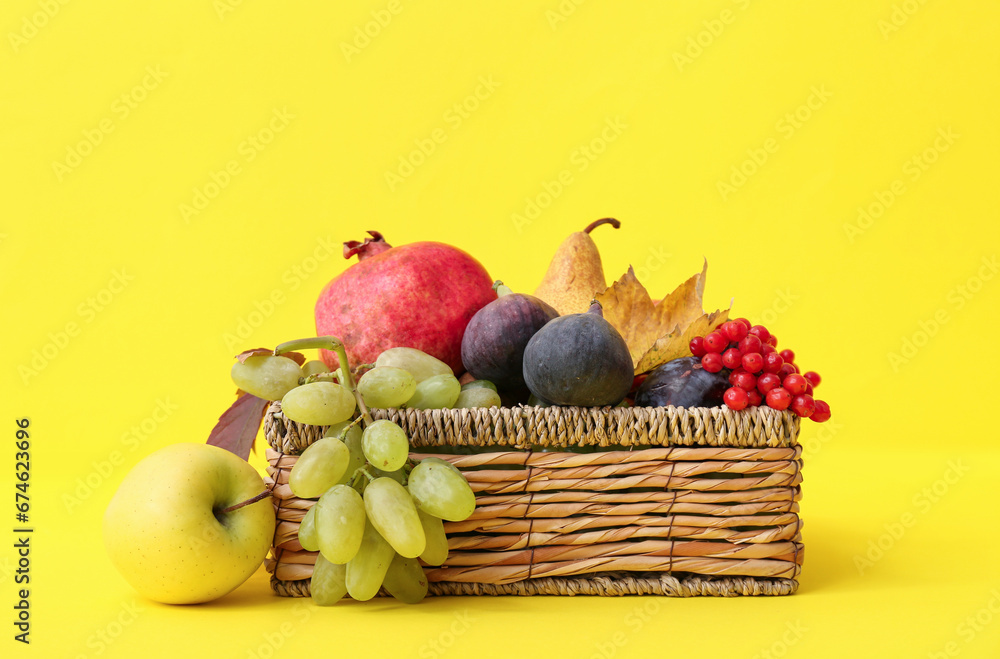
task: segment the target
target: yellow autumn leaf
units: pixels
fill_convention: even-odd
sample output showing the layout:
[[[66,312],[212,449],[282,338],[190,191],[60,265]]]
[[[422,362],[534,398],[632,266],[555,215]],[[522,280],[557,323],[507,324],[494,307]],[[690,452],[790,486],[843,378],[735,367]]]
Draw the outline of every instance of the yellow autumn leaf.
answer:
[[[729,308],[702,315],[686,327],[658,339],[654,343],[639,360],[635,367],[635,374],[646,373],[671,360],[690,355],[690,340],[697,336],[703,336],[722,323],[728,320]]]
[[[658,303],[654,303],[648,292],[637,279],[631,266],[623,276],[595,298],[601,305],[604,317],[621,333],[629,348],[636,374],[646,372],[670,359],[687,354],[690,337],[708,332],[707,328],[725,320],[728,316],[728,310],[705,314],[702,303],[707,267],[707,260],[701,272],[689,278]]]
[[[625,340],[634,366],[655,339],[663,334],[654,315],[655,306],[647,291],[639,282],[631,266],[626,273],[603,292],[596,295],[595,300],[601,305],[603,317],[615,327]]]

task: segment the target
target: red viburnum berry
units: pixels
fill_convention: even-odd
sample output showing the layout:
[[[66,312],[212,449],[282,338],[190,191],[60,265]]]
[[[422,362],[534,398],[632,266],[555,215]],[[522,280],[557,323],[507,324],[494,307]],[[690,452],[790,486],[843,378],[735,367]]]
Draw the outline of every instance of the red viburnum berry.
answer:
[[[814,412],[809,418],[814,421],[819,422],[824,422],[830,419],[831,415],[831,411],[829,406],[825,401],[819,400],[814,401],[815,408]]]
[[[805,394],[794,396],[790,405],[791,410],[800,417],[805,418],[810,418],[815,412],[815,402],[812,396]]]
[[[773,409],[779,410],[786,410],[791,403],[792,397],[788,391],[781,387],[780,387],[769,390],[765,397],[766,404]]]
[[[710,373],[719,373],[723,368],[722,356],[716,352],[707,352],[701,359],[702,366],[704,370]]]
[[[726,405],[732,409],[738,411],[746,408],[749,403],[749,398],[747,393],[744,389],[737,387],[731,387],[724,393],[723,398]]]

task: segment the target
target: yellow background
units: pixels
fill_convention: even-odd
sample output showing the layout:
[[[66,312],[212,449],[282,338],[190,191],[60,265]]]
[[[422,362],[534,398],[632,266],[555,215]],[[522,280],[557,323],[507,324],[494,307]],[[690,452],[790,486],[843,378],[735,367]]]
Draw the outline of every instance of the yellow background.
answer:
[[[992,2],[959,1],[618,3],[575,0],[487,4],[392,1],[326,4],[223,0],[170,2],[7,0],[0,11],[0,270],[3,319],[3,527],[13,527],[14,419],[30,417],[32,436],[32,645],[24,648],[4,622],[4,656],[305,656],[319,650],[401,656],[752,656],[997,656],[1000,647],[995,408],[998,283],[989,265],[997,256],[998,7]],[[622,219],[622,228],[595,231],[610,281],[632,264],[655,298],[709,262],[706,307],[726,306],[768,326],[824,379],[818,394],[834,407],[831,424],[803,423],[805,566],[797,596],[772,599],[550,598],[434,599],[412,608],[381,601],[323,609],[271,596],[263,573],[214,605],[165,607],[138,598],[107,562],[98,528],[104,508],[130,466],[161,445],[203,440],[234,394],[227,372],[237,350],[311,335],[313,302],[325,282],[347,267],[336,246],[377,228],[394,244],[437,239],[466,249],[515,290],[533,291],[563,237],[608,214]],[[0,580],[3,620],[14,619],[13,535],[3,529]],[[523,223],[530,200],[546,207]]]

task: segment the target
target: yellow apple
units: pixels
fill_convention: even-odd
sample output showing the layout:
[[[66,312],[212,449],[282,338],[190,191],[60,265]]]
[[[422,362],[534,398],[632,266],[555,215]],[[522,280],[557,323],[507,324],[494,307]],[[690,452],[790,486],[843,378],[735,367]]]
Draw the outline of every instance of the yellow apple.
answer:
[[[261,564],[273,540],[275,517],[272,501],[266,498],[228,512],[222,510],[260,494],[266,490],[263,480],[253,467],[233,453],[211,445],[182,443],[162,448],[140,461],[125,478],[106,510],[103,528],[105,545],[112,562],[128,582],[146,598],[165,603],[182,604],[206,602],[227,594],[248,579]]]

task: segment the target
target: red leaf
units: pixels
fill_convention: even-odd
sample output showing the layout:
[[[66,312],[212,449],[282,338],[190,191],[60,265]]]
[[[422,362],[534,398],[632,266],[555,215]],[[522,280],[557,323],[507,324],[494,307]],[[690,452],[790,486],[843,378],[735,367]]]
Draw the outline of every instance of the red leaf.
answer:
[[[306,361],[306,357],[302,353],[296,352],[285,352],[280,355],[282,356],[291,359],[297,363],[301,367]]]
[[[253,445],[269,401],[254,396],[243,392],[223,414],[211,432],[206,443],[228,450],[243,459],[248,460]]]
[[[273,354],[273,350],[264,348],[259,348],[246,350],[235,357],[240,363],[244,363],[249,357],[257,355],[268,355]]]

